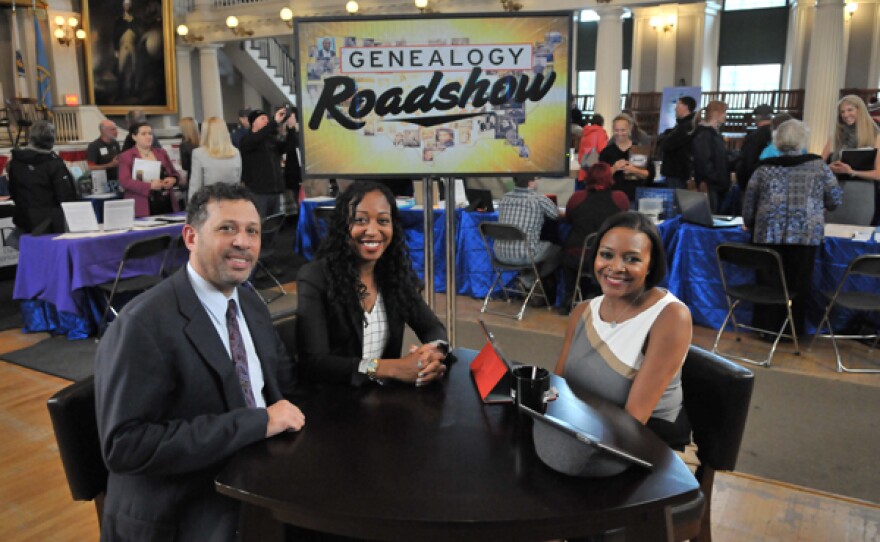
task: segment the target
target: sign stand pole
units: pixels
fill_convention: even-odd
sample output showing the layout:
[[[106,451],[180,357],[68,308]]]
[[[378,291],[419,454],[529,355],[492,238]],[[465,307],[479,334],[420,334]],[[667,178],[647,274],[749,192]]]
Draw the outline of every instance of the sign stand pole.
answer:
[[[446,204],[445,211],[446,225],[446,320],[448,337],[450,348],[454,348],[456,344],[456,325],[455,320],[457,283],[456,285],[455,244],[456,235],[455,226],[456,211],[455,202],[455,183],[453,178],[449,177],[446,181],[446,194],[445,198]]]
[[[434,261],[434,257],[433,248],[434,244],[433,233],[433,211],[434,207],[432,179],[427,177],[422,180],[423,199],[423,219],[424,241],[424,279],[425,289],[423,294],[426,302],[431,309],[435,310]]]

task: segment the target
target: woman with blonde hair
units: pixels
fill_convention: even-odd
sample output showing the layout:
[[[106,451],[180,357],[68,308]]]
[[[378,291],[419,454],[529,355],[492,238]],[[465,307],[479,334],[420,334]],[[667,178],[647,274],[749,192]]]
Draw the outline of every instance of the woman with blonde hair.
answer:
[[[822,156],[825,160],[831,160],[829,167],[836,174],[844,191],[843,202],[835,211],[826,214],[826,222],[865,225],[875,223],[876,199],[876,186],[880,178],[880,152],[875,151],[880,148],[880,130],[872,120],[864,102],[859,96],[847,95],[838,102],[838,121],[831,137],[824,148]],[[851,165],[842,161],[842,150],[873,148],[875,152],[873,168],[864,170],[854,170]]]
[[[239,183],[241,179],[241,157],[239,151],[232,145],[228,130],[223,120],[217,117],[211,117],[203,124],[202,145],[193,151],[192,160],[192,173],[189,185],[190,193],[193,193],[203,186],[223,182],[233,184]]]
[[[635,200],[636,187],[648,184],[654,178],[655,172],[653,163],[646,154],[637,153],[632,136],[634,121],[630,116],[624,113],[620,113],[612,120],[612,139],[599,154],[599,161],[606,163],[611,166],[615,189],[624,192],[630,201]]]
[[[185,117],[180,120],[179,127],[182,135],[181,142],[179,146],[181,167],[187,174],[188,178],[191,173],[191,160],[194,149],[198,148],[200,144],[200,139],[196,121],[191,117]]]

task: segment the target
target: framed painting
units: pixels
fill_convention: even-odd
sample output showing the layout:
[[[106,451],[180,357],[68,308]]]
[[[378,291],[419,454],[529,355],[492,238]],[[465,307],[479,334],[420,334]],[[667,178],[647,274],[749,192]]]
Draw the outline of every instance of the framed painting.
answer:
[[[107,115],[123,115],[132,109],[141,109],[148,114],[171,114],[177,112],[176,80],[172,0],[83,0],[83,18],[87,37],[85,45],[89,100]]]

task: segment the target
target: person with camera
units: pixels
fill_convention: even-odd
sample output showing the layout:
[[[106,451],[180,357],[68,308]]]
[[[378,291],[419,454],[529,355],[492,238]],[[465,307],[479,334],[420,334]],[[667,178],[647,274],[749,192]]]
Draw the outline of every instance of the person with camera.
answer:
[[[258,109],[251,112],[248,118],[251,129],[241,140],[239,148],[241,153],[242,169],[241,182],[253,192],[258,210],[262,219],[281,211],[280,202],[284,186],[281,169],[281,156],[284,151],[285,142],[278,137],[278,127],[290,116],[286,107],[278,108],[271,120],[266,112]]]

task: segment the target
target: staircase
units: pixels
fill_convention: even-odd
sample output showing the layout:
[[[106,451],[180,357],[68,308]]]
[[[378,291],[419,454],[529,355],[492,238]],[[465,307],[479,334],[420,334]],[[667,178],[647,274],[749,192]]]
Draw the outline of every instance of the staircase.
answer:
[[[295,104],[295,63],[293,58],[287,50],[276,38],[268,37],[227,44],[224,50],[227,55],[244,77],[270,104],[279,105],[286,103]]]

